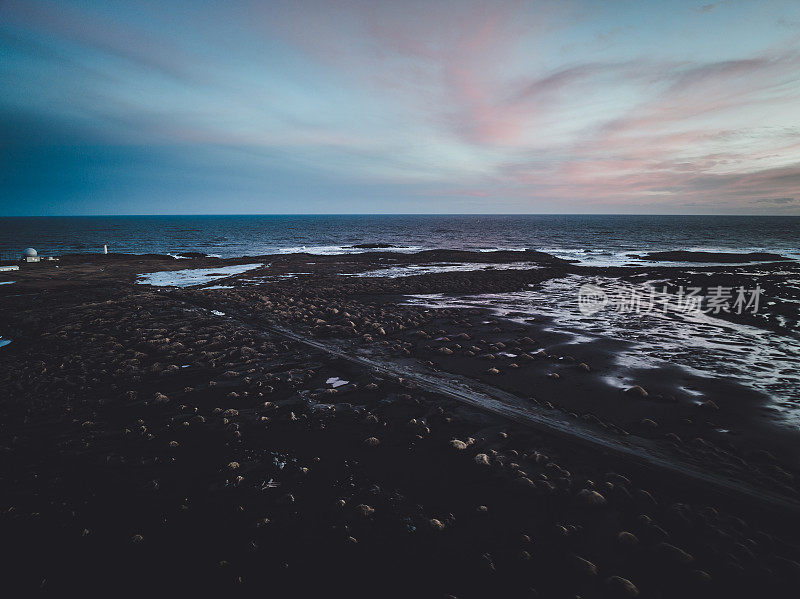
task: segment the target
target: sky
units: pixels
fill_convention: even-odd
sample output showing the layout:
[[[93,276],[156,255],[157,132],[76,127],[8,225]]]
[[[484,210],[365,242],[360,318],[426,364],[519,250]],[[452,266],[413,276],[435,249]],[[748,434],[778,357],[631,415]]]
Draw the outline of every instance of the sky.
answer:
[[[793,0],[651,1],[647,0],[461,1],[308,0],[282,1],[0,1],[0,215],[331,213],[531,213],[800,214],[800,2]]]

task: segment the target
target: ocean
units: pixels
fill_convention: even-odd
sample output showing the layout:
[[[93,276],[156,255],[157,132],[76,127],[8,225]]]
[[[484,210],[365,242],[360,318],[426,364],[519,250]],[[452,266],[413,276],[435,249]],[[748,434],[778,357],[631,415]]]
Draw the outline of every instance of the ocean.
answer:
[[[513,249],[534,249],[597,266],[623,265],[630,262],[627,254],[666,250],[743,251],[768,251],[800,258],[800,217],[588,215],[315,215],[307,216],[250,215],[246,216],[117,216],[77,217],[0,217],[0,258],[15,260],[26,247],[34,247],[43,255],[71,253],[101,253],[105,243],[113,253],[167,253],[198,252],[225,257],[297,252],[328,254],[362,251],[352,247],[360,244],[387,243],[403,251],[440,248],[476,250]]]

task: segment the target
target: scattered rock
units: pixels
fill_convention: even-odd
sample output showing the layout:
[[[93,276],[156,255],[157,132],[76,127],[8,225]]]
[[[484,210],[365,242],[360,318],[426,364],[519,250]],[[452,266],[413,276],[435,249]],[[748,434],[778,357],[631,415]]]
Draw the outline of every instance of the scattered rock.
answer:
[[[595,564],[583,558],[576,555],[573,555],[572,557],[575,568],[579,573],[585,576],[595,576],[597,573],[597,568]]]
[[[694,560],[693,556],[679,548],[671,544],[662,542],[656,548],[656,550],[662,557],[671,562],[679,564],[686,564],[690,563]]]
[[[602,506],[607,504],[607,500],[603,495],[596,491],[588,489],[583,489],[577,493],[577,498],[579,503],[585,506]]]
[[[363,517],[368,517],[374,514],[375,510],[374,508],[366,504],[359,504],[356,509]]]
[[[693,570],[691,573],[693,578],[697,581],[703,584],[707,584],[711,583],[712,579],[708,573],[703,570]]]
[[[480,453],[475,456],[474,460],[476,464],[484,466],[490,466],[490,460],[487,454],[483,453]]]
[[[445,527],[444,523],[437,519],[430,519],[429,522],[430,527],[434,530],[442,531]]]
[[[454,439],[450,441],[450,443],[451,447],[457,450],[464,450],[468,448],[468,444],[458,439]]]
[[[611,596],[620,598],[635,597],[639,596],[639,590],[630,580],[617,576],[611,576],[606,581],[606,585]]]
[[[644,388],[638,385],[629,388],[625,390],[625,393],[633,397],[647,398],[649,394]]]

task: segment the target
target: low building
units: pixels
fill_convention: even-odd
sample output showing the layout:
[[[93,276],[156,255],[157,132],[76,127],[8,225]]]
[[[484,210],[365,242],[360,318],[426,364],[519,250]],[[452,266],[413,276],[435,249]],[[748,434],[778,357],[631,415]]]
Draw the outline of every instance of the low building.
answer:
[[[21,258],[21,262],[40,262],[41,259],[37,251],[33,248],[28,248],[23,251]]]

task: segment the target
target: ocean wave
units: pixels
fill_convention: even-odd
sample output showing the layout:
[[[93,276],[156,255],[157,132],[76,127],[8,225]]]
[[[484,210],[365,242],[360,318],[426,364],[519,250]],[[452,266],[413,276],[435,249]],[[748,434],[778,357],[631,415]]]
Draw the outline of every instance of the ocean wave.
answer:
[[[285,254],[308,253],[306,254],[321,255],[352,254],[379,251],[371,248],[356,248],[351,246],[331,245],[323,246],[295,246],[278,248],[278,253]],[[378,250],[385,251],[405,253],[410,253],[422,250],[421,246],[400,246]]]

